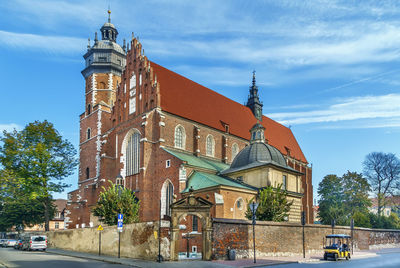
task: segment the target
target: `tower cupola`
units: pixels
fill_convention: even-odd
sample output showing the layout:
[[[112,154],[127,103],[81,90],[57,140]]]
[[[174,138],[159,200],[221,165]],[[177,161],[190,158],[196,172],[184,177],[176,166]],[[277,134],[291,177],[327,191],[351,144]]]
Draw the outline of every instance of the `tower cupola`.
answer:
[[[111,22],[111,12],[112,11],[108,10],[108,22],[107,22],[102,26],[100,30],[102,34],[102,40],[108,40],[114,42],[116,42],[118,32],[116,28]]]
[[[246,106],[250,108],[254,115],[258,120],[262,121],[262,109],[263,105],[261,101],[259,100],[258,89],[257,85],[256,84],[255,71],[253,71],[252,85],[251,85],[249,89],[249,93],[248,100]]]
[[[116,28],[111,22],[110,16],[112,11],[108,10],[108,21],[100,28],[101,34],[101,40],[99,40],[97,36],[97,31],[95,34],[94,43],[92,47],[89,39],[87,54],[86,52],[84,57],[86,64],[85,69],[81,72],[85,78],[89,77],[92,73],[112,73],[116,75],[121,76],[122,72],[125,67],[126,61],[126,46],[122,47],[116,42],[117,38],[118,32]]]

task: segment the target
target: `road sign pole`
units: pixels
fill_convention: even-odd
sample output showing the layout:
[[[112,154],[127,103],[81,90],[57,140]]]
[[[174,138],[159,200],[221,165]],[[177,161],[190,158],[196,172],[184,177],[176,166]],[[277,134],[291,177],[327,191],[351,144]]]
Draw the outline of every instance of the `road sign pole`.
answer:
[[[99,231],[99,257],[101,254],[101,231]]]
[[[354,235],[354,219],[351,219],[351,241],[352,251],[352,255],[354,254],[353,251],[353,241],[354,237],[353,239]]]
[[[161,211],[162,213],[161,208],[161,199],[159,203],[160,209],[159,220],[158,237],[158,258],[157,260],[160,264],[161,260]]]
[[[255,240],[255,227],[256,219],[255,215],[256,211],[256,206],[254,201],[253,200],[252,206],[253,222],[252,220],[253,230],[253,243],[254,259],[254,263],[256,263],[256,257]]]
[[[305,215],[305,211],[303,211],[301,215],[302,217],[301,216],[302,229],[303,251],[303,258],[305,258],[305,226],[306,220]]]
[[[120,258],[120,242],[121,232],[118,232],[119,236],[118,247],[118,258]]]

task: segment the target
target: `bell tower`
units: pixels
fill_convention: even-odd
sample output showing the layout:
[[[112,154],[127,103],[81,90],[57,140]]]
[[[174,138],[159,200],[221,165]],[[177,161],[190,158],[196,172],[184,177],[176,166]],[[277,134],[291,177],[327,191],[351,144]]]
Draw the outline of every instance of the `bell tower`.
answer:
[[[85,60],[85,67],[81,72],[85,80],[85,107],[84,112],[80,115],[79,168],[78,189],[72,198],[79,206],[74,205],[75,214],[77,218],[70,220],[72,227],[76,224],[92,224],[94,220],[91,215],[90,207],[96,202],[99,183],[106,179],[100,177],[102,164],[104,160],[101,155],[103,144],[103,140],[105,133],[109,128],[111,120],[112,109],[115,103],[117,86],[121,83],[121,76],[126,64],[126,53],[125,40],[123,47],[117,43],[118,30],[111,22],[111,11],[108,9],[108,21],[100,28],[101,36],[101,40],[98,39],[97,32],[95,34],[94,43],[88,40],[87,51],[83,56]]]
[[[249,89],[249,93],[248,100],[246,106],[250,108],[254,115],[258,120],[262,121],[262,109],[263,105],[261,101],[260,102],[258,92],[258,88],[256,85],[255,71],[253,71],[252,86],[251,85]]]

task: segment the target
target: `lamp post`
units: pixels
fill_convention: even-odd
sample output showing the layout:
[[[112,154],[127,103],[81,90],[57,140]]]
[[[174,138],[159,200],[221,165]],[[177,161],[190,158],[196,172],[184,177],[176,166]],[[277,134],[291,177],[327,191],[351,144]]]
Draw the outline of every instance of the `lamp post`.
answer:
[[[252,212],[252,217],[253,233],[253,242],[254,258],[254,263],[256,263],[256,257],[255,240],[255,232],[256,216],[256,212],[258,205],[259,204],[254,202],[254,201],[250,204],[250,208]]]
[[[303,253],[303,258],[305,258],[305,232],[306,216],[305,211],[302,211],[301,216],[302,231]]]
[[[119,183],[122,182],[123,178],[121,175],[122,174],[118,174],[116,178],[116,183],[118,183],[117,187],[118,187],[118,197],[119,199],[122,193],[122,187],[124,187],[120,184]],[[122,229],[120,230],[118,230],[118,258],[120,258],[120,247],[121,235]],[[122,215],[122,213],[121,209],[122,210],[120,207],[120,212]]]

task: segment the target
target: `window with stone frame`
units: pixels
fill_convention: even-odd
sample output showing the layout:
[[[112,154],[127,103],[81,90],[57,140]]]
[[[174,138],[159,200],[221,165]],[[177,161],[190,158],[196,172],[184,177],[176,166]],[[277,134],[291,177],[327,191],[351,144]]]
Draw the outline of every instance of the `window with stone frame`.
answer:
[[[91,137],[91,129],[89,128],[88,127],[87,131],[86,135],[87,133],[87,139],[90,139]]]
[[[168,180],[166,180],[162,188],[161,194],[162,210],[162,215],[165,215],[170,216],[171,214],[170,207],[173,202],[173,196],[174,188],[172,183]]]
[[[208,135],[206,139],[206,155],[209,156],[214,156],[215,148],[215,144],[214,139],[212,135]]]
[[[136,76],[133,72],[130,81],[129,101],[129,114],[132,114],[136,112]]]
[[[125,182],[126,181],[122,178],[117,178],[116,181],[116,185],[120,187],[124,187],[125,185],[124,181]]]
[[[232,162],[238,153],[239,153],[239,149],[238,144],[234,143],[232,146]]]
[[[136,77],[135,73],[132,73],[132,75],[130,79],[130,89],[132,89],[136,88]]]
[[[186,140],[185,130],[183,126],[179,125],[175,128],[174,142],[175,140],[175,147],[181,149],[185,149],[185,138]]]
[[[126,175],[128,176],[139,173],[140,157],[140,135],[137,131],[129,137],[128,142],[126,148]]]
[[[283,175],[282,180],[282,188],[283,190],[287,190],[287,175]]]
[[[198,232],[198,217],[195,215],[193,215],[192,218],[192,231],[194,232]]]

